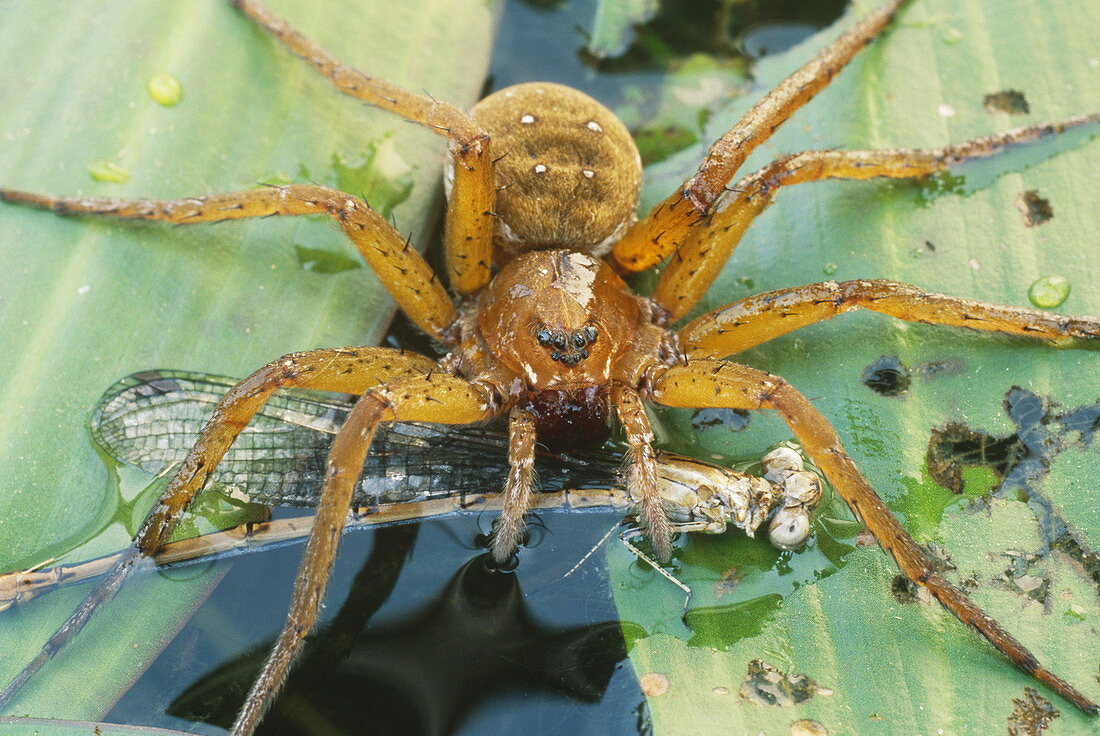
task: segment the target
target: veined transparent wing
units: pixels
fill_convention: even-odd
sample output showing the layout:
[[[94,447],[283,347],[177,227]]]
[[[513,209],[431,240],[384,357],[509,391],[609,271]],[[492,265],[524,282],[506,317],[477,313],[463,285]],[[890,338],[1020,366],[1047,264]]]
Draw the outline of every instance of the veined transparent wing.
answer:
[[[466,511],[500,511],[508,444],[504,425],[454,426],[397,422],[380,428],[365,462],[347,528],[389,525]],[[779,448],[762,459],[760,478],[672,453],[659,453],[661,494],[676,529],[683,531],[722,532],[730,525],[747,530],[750,535],[768,518],[771,542],[783,548],[800,545],[809,529],[809,516],[821,496],[817,479],[802,471],[802,458],[788,448]],[[279,392],[268,400],[224,457],[210,484],[214,486],[241,488],[252,501],[273,505],[314,506],[323,484],[322,475],[329,444],[346,416],[355,397],[296,390]],[[189,371],[141,371],[110,386],[92,413],[91,430],[94,441],[112,458],[155,473],[182,461],[220,399],[237,381]],[[532,509],[627,509],[633,505],[627,492],[617,489],[620,461],[613,450],[567,455],[539,454],[536,462],[543,490],[532,501]],[[279,519],[174,542],[157,551],[158,564],[169,564],[242,552],[305,537],[313,523],[310,517]],[[0,576],[0,610],[23,603],[48,590],[103,575],[121,556],[117,554],[82,562]]]
[[[314,506],[323,483],[325,459],[332,440],[355,399],[351,396],[299,390],[282,390],[267,401],[226,454],[211,481],[212,486],[239,489],[254,501],[271,505]],[[353,503],[359,505],[412,502],[467,493],[492,493],[503,487],[508,471],[506,426],[499,422],[487,424],[454,426],[413,423],[383,424],[374,438]],[[136,373],[115,383],[104,394],[90,418],[92,438],[107,454],[121,462],[155,472],[182,461],[224,394],[238,381],[232,378],[178,370],[154,370]],[[540,451],[536,466],[542,491],[614,486],[622,458],[608,450],[560,455]]]

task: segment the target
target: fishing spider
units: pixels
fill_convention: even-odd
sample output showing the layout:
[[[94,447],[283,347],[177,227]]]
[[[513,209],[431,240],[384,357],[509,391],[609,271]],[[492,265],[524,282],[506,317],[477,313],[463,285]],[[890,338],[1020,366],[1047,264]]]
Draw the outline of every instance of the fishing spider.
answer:
[[[490,545],[497,561],[509,559],[519,545],[533,484],[532,465],[536,440],[562,446],[603,441],[612,411],[622,424],[629,447],[628,487],[658,559],[671,555],[670,524],[659,499],[651,428],[643,404],[776,411],[851,509],[910,579],[926,588],[950,611],[982,634],[1014,663],[1092,715],[1098,706],[1041,665],[1021,644],[937,572],[848,458],[834,429],[803,395],[777,376],[722,359],[802,327],[861,307],[907,320],[1065,342],[1100,337],[1100,319],[1068,317],[950,297],[885,280],[820,283],[763,293],[710,312],[672,330],[708,289],[745,230],[785,186],[832,178],[919,178],[964,161],[1100,120],[1098,113],[929,150],[809,151],[781,158],[730,186],[743,160],[884,28],[908,0],[893,0],[870,14],[774,89],[713,145],[696,173],[640,222],[634,217],[642,175],[638,152],[624,125],[601,105],[578,91],[548,83],[519,84],[486,97],[469,113],[342,65],[254,0],[234,0],[243,12],[328,77],[340,91],[434,130],[450,141],[449,194],[444,242],[447,276],[457,299],[393,227],[357,197],[317,185],[294,185],[168,201],[51,197],[2,188],[0,198],[65,214],[95,214],[187,224],[276,215],[330,214],[411,321],[450,351],[442,360],[379,347],[324,349],[285,355],[230,389],[121,561],[79,611],[0,697],[4,703],[122,581],[137,561],[161,547],[228,447],[274,390],[293,387],[361,395],[331,448],[325,487],[295,586],[287,621],[234,726],[234,734],[252,733],[316,619],[358,474],[378,424],[392,420],[468,424],[508,414],[510,437],[506,500]],[[671,255],[650,298],[635,295],[621,277],[653,267]]]

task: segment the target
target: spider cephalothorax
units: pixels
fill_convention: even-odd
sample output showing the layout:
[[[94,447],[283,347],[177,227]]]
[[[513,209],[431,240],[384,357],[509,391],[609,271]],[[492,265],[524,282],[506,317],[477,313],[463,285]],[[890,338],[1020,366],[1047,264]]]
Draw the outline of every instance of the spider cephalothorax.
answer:
[[[565,449],[601,441],[607,437],[610,403],[610,387],[617,366],[632,352],[638,331],[648,328],[651,311],[646,300],[636,297],[606,262],[582,252],[566,250],[540,250],[526,252],[508,262],[482,293],[475,313],[463,317],[463,341],[458,350],[460,373],[486,385],[501,399],[501,406],[529,415],[538,440],[550,447]],[[498,547],[498,558],[508,557],[512,550]]]
[[[510,261],[487,287],[478,306],[477,327],[491,354],[535,390],[570,388],[608,384],[615,364],[622,356],[633,339],[643,315],[638,299],[606,262],[581,252],[562,250],[542,250],[527,253]]]
[[[69,213],[105,214],[186,224],[271,215],[332,215],[410,320],[451,351],[443,360],[373,346],[316,350],[283,356],[230,389],[141,529],[131,549],[92,596],[96,601],[116,589],[135,563],[161,546],[239,433],[277,388],[296,387],[361,395],[332,445],[323,493],[285,626],[233,729],[235,734],[251,733],[316,618],[355,484],[379,423],[398,420],[467,425],[505,414],[509,417],[509,474],[491,548],[498,561],[516,552],[532,490],[535,442],[599,442],[612,415],[618,418],[629,449],[627,486],[658,558],[670,557],[672,527],[662,505],[651,427],[643,404],[775,411],[787,422],[796,440],[909,579],[925,587],[951,612],[975,628],[1021,669],[1051,686],[1087,713],[1097,713],[1097,704],[1042,667],[1026,649],[937,571],[849,459],[836,432],[809,400],[779,377],[723,358],[842,312],[864,307],[900,319],[1064,342],[1100,338],[1100,321],[970,301],[884,280],[829,282],[760,293],[670,329],[697,304],[751,222],[785,186],[832,178],[916,178],[1075,126],[1100,122],[1100,113],[1023,128],[933,150],[809,151],[782,158],[736,183],[732,179],[746,158],[888,24],[907,0],[893,0],[871,13],[767,95],[713,145],[696,173],[644,218],[634,222],[640,175],[637,150],[625,128],[607,109],[579,92],[551,84],[521,84],[485,98],[471,113],[345,67],[254,0],[234,0],[242,10],[334,81],[342,91],[428,127],[449,138],[451,162],[444,247],[447,273],[459,307],[434,272],[393,226],[357,197],[322,186],[294,185],[168,201],[49,197],[0,188],[0,198]],[[650,268],[671,255],[650,298],[635,295],[618,274]],[[93,605],[85,605],[45,647],[48,653],[81,625]],[[41,664],[40,656],[0,696],[4,702]]]

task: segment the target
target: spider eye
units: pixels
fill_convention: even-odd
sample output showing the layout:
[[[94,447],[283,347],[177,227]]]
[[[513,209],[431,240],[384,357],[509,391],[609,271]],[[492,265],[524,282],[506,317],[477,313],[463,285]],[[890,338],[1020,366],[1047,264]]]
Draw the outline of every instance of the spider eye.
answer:
[[[547,326],[539,327],[534,334],[537,341],[543,346],[549,349],[551,359],[567,367],[575,367],[590,356],[588,348],[596,339],[598,329],[590,323],[570,332],[557,328]]]

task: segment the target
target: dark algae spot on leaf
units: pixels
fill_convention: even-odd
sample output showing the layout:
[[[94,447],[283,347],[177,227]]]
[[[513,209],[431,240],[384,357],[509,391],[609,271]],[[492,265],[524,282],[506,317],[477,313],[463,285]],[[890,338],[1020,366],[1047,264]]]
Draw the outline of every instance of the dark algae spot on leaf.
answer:
[[[1100,426],[1100,401],[1059,412],[1056,405],[1023,388],[1014,387],[1005,395],[1004,408],[1019,431],[1004,438],[973,430],[961,423],[951,423],[932,432],[926,456],[929,474],[939,484],[957,494],[964,492],[963,468],[983,467],[993,471],[997,485],[979,496],[1017,497],[1028,504],[1037,517],[1046,547],[1038,556],[1027,556],[1010,548],[1001,552],[1009,563],[997,580],[1004,588],[1040,601],[1047,598],[1049,583],[1042,575],[1031,572],[1050,550],[1057,550],[1081,565],[1094,584],[1100,587],[1100,556],[1069,527],[1042,491],[1042,482],[1049,472],[1054,458],[1063,450],[1089,448]]]
[[[920,598],[918,597],[919,587],[905,576],[899,574],[894,577],[891,582],[891,592],[897,602],[904,605],[916,602]]]
[[[929,472],[936,482],[955,493],[963,493],[962,468],[967,467],[986,467],[992,470],[1000,482],[999,492],[1003,494],[1013,490],[1033,491],[1049,469],[1050,463],[1059,452],[1071,445],[1087,446],[1091,444],[1100,414],[1100,402],[1055,414],[1055,406],[1022,387],[1014,387],[1005,394],[1004,409],[1018,429],[1017,433],[1004,437],[997,437],[971,429],[963,424],[952,421],[940,429],[933,429],[926,455]]]
[[[964,467],[988,467],[997,474],[998,479],[1002,479],[1012,457],[1018,454],[1020,443],[1017,435],[999,439],[970,429],[961,423],[952,422],[939,429],[933,428],[926,455],[926,460],[929,472],[935,482],[956,494],[961,494],[965,488],[962,473]]]
[[[863,384],[880,395],[894,397],[899,396],[907,392],[911,383],[911,373],[908,367],[903,364],[897,356],[882,356],[865,368],[861,380]]]
[[[1016,206],[1022,215],[1027,226],[1032,227],[1046,223],[1054,217],[1053,209],[1048,199],[1041,197],[1036,190],[1028,190],[1021,193],[1016,200]]]
[[[1011,115],[1029,114],[1030,108],[1024,93],[1018,90],[1010,89],[988,94],[983,97],[983,106],[989,113],[1005,113]]]
[[[1013,698],[1015,708],[1008,718],[1008,732],[1010,736],[1038,736],[1047,729],[1052,720],[1060,716],[1059,710],[1049,701],[1042,696],[1032,687],[1024,687],[1024,698]]]
[[[809,701],[813,696],[821,691],[813,679],[804,674],[787,674],[760,659],[749,662],[746,675],[739,692],[740,697],[746,701],[760,705],[788,707]]]

